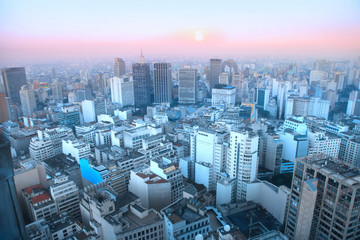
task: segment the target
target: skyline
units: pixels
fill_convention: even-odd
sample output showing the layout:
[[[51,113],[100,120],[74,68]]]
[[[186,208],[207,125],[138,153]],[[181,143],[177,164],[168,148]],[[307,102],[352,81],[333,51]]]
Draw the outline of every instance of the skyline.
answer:
[[[130,3],[123,3],[115,1],[106,1],[102,6],[95,1],[65,1],[57,2],[35,1],[0,1],[0,33],[2,37],[0,41],[0,64],[8,64],[18,62],[41,62],[78,59],[88,59],[138,56],[141,48],[146,56],[158,57],[163,55],[177,57],[200,57],[268,56],[333,57],[358,57],[360,50],[360,2],[356,1],[339,2],[335,1],[299,2],[278,1],[274,2],[262,1],[245,2],[233,1],[209,3],[204,1],[191,2],[183,1],[176,4],[163,1],[152,2],[134,1]]]

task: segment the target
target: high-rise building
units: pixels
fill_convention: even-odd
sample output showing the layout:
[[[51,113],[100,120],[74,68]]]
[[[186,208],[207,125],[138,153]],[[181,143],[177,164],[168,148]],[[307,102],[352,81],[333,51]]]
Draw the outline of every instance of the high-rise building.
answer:
[[[169,63],[155,63],[154,66],[154,103],[172,103],[172,91],[171,72],[171,64]]]
[[[319,118],[323,118],[327,120],[329,113],[330,105],[330,101],[321,99],[316,97],[311,98],[305,97],[301,97],[290,95],[286,100],[285,114],[285,118],[289,118],[293,116],[314,116]]]
[[[0,93],[0,124],[4,122],[9,120],[9,117],[8,104],[7,100],[5,96],[5,93]]]
[[[193,141],[191,148],[195,151],[193,155],[195,162],[195,182],[199,184],[203,184],[207,189],[208,191],[212,190],[216,190],[216,186],[217,182],[220,178],[221,172],[225,171],[225,167],[227,155],[227,141],[230,135],[223,129],[220,128],[216,130],[206,129],[202,129],[194,133],[191,137],[191,141]]]
[[[212,91],[212,106],[214,107],[227,108],[232,107],[235,105],[236,95],[236,90],[234,87],[230,86],[225,86],[227,87],[217,88],[213,88]]]
[[[0,236],[4,239],[26,239],[25,227],[19,204],[19,200],[16,195],[14,180],[13,176],[14,176],[13,166],[11,156],[10,145],[3,136],[0,136],[0,166],[1,170],[0,175],[0,195],[2,203],[0,206]]]
[[[36,111],[37,107],[35,97],[34,90],[30,89],[27,85],[23,85],[21,89],[19,93],[20,93],[20,96],[23,114],[25,116],[30,116]]]
[[[126,73],[126,68],[125,63],[122,58],[114,58],[114,76],[116,77],[120,77]]]
[[[152,83],[151,82],[150,67],[148,63],[145,63],[144,57],[143,56],[141,52],[140,60],[139,63],[134,63],[132,66],[133,77],[134,87],[134,100],[135,106],[143,106],[150,105],[151,103],[151,93],[152,89],[151,87]]]
[[[226,171],[228,175],[232,179],[236,179],[236,200],[245,200],[247,193],[247,184],[255,180],[257,176],[258,168],[258,148],[259,136],[249,129],[243,128],[237,131],[232,131],[230,134],[230,142],[227,161]]]
[[[106,112],[106,100],[100,99],[96,99],[92,100],[84,100],[82,103],[82,113],[84,120],[85,123],[96,122],[97,118],[98,115],[107,113]]]
[[[15,68],[8,68],[2,69],[2,76],[5,88],[6,97],[10,97],[11,98],[13,103],[19,104],[21,103],[20,96],[19,92],[22,86],[27,84],[26,81],[25,69],[22,67],[19,67]]]
[[[210,59],[210,70],[209,75],[210,92],[212,92],[213,87],[217,84],[219,83],[219,76],[222,72],[222,60],[220,59]]]
[[[196,103],[197,85],[197,71],[196,69],[186,68],[183,68],[179,69],[179,98],[178,102],[183,104]]]
[[[260,88],[258,89],[257,90],[257,97],[256,106],[261,107],[259,108],[265,109],[266,106],[269,102],[270,90],[268,89]]]
[[[359,210],[360,202],[360,179],[359,169],[330,157],[324,154],[317,154],[297,159],[292,180],[291,197],[290,197],[285,234],[291,239],[358,239],[360,234]]]
[[[360,116],[360,92],[358,91],[352,91],[349,96],[347,107],[346,114],[351,115],[355,115]]]
[[[219,77],[219,84],[230,85],[230,74],[228,72],[224,72],[220,74]]]
[[[111,98],[112,102],[119,103],[122,107],[127,106],[133,106],[134,104],[134,86],[133,77],[130,75],[124,75],[121,77],[114,77],[110,79],[111,93]]]
[[[339,133],[340,137],[341,135],[341,140],[339,152],[339,159],[342,161],[346,162],[355,166],[360,167],[360,137],[356,134],[352,134],[349,132]]]
[[[61,101],[62,103],[63,99],[63,87],[62,83],[58,81],[54,81],[52,84],[52,94],[54,99],[57,100]]]

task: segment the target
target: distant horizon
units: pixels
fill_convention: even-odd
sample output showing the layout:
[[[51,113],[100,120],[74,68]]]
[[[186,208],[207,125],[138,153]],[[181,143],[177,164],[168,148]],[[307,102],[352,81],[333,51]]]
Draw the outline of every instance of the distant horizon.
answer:
[[[206,1],[184,1],[177,3],[160,0],[157,4],[139,0],[125,3],[110,0],[100,4],[96,1],[64,1],[58,2],[40,1],[8,1],[0,0],[0,52],[0,65],[42,63],[64,61],[79,61],[101,59],[111,59],[115,57],[136,58],[142,48],[145,57],[156,58],[190,58],[233,58],[247,56],[260,56],[312,58],[338,58],[342,59],[357,58],[360,54],[360,2],[355,0],[343,1],[327,1],[323,0],[312,2],[279,0],[275,2],[257,0],[250,3],[246,1],[233,1],[210,3]]]

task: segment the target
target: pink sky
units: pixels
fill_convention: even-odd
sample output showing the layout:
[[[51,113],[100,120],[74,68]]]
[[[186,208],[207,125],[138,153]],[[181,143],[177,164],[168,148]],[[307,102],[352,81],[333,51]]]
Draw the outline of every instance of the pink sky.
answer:
[[[241,1],[230,1],[223,3],[210,4],[206,1],[193,2],[185,0],[178,4],[165,1],[156,6],[147,2],[137,0],[126,4],[111,0],[101,5],[96,1],[69,1],[53,2],[38,0],[34,3],[27,1],[16,0],[0,3],[0,64],[19,63],[30,63],[63,60],[104,58],[109,60],[116,56],[123,57],[137,57],[141,48],[148,58],[158,58],[162,56],[211,57],[276,56],[347,57],[356,57],[360,55],[360,3],[355,0],[344,1],[346,2],[321,0],[313,2],[279,0],[274,3],[264,0],[256,0],[252,3]],[[195,31],[202,31],[205,39],[200,42],[195,40]]]

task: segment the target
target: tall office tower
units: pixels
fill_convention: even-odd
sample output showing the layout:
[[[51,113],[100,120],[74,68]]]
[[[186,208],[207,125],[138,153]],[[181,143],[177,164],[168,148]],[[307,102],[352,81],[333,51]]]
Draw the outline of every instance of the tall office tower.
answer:
[[[222,72],[222,60],[220,59],[210,59],[210,71],[209,75],[210,93],[211,93],[214,86],[219,83],[219,76]]]
[[[241,78],[240,74],[234,74],[233,77],[232,82],[232,86],[234,86],[236,90],[236,103],[241,102],[242,92],[243,86],[243,82]]]
[[[358,239],[360,234],[359,210],[360,204],[360,178],[359,169],[339,161],[324,154],[319,154],[297,159],[293,176],[290,201],[286,224],[285,233],[290,239]]]
[[[352,91],[349,96],[346,113],[348,115],[355,115],[360,116],[360,92],[358,91]]]
[[[114,76],[116,77],[120,77],[126,73],[126,68],[125,63],[122,58],[114,58]]]
[[[116,77],[120,77],[126,73],[126,69],[124,60],[121,58],[114,58],[114,76]]]
[[[9,120],[9,114],[7,101],[5,95],[5,93],[0,93],[0,124],[4,122]]]
[[[236,180],[236,200],[245,200],[247,193],[247,184],[255,180],[257,176],[258,166],[258,148],[259,136],[250,130],[251,129],[243,128],[236,131],[232,131],[230,134],[230,145],[228,151],[228,155],[227,162],[226,171],[229,177]]]
[[[13,103],[17,104],[21,104],[20,96],[19,92],[22,86],[27,84],[26,81],[25,69],[23,67],[19,67],[17,68],[8,68],[2,69],[2,76],[5,88],[6,97],[10,97]]]
[[[16,193],[13,176],[14,174],[11,156],[10,145],[3,136],[0,136],[0,170],[1,168],[0,177],[0,196],[2,203],[0,206],[0,236],[4,239],[26,239],[25,226],[24,227],[23,217],[21,213],[20,207]]]
[[[172,91],[171,72],[171,64],[169,63],[155,63],[154,66],[154,103],[172,103]]]
[[[29,116],[33,114],[36,111],[37,107],[35,97],[34,90],[30,89],[28,85],[24,85],[21,89],[19,93],[20,93],[21,104],[22,106],[23,116]]]
[[[228,144],[227,143],[229,136],[228,132],[226,132],[224,128],[220,128],[216,130],[208,129],[202,129],[198,131],[191,136],[193,142],[191,147],[191,151],[194,151],[193,156],[195,163],[195,182],[199,184],[203,184],[207,189],[209,191],[216,190],[216,185],[221,176],[221,173],[224,172],[226,163],[227,151]]]
[[[140,60],[139,63],[134,63],[132,66],[133,77],[134,87],[134,102],[136,107],[150,105],[151,103],[151,87],[152,83],[151,82],[150,67],[148,63],[147,62],[146,64],[143,56],[141,52]]]
[[[58,81],[54,81],[52,84],[52,94],[54,99],[62,102],[63,100],[63,87],[62,83]]]
[[[270,90],[268,89],[262,88],[258,88],[257,91],[257,98],[256,103],[257,107],[259,107],[263,109],[265,109],[266,106],[269,102]]]
[[[112,102],[119,103],[122,107],[127,106],[133,106],[134,104],[134,86],[133,77],[130,75],[124,75],[121,77],[114,77],[110,79],[111,94],[111,98]]]
[[[179,103],[186,104],[192,103],[196,103],[197,85],[197,71],[196,69],[186,68],[183,68],[179,69]]]

